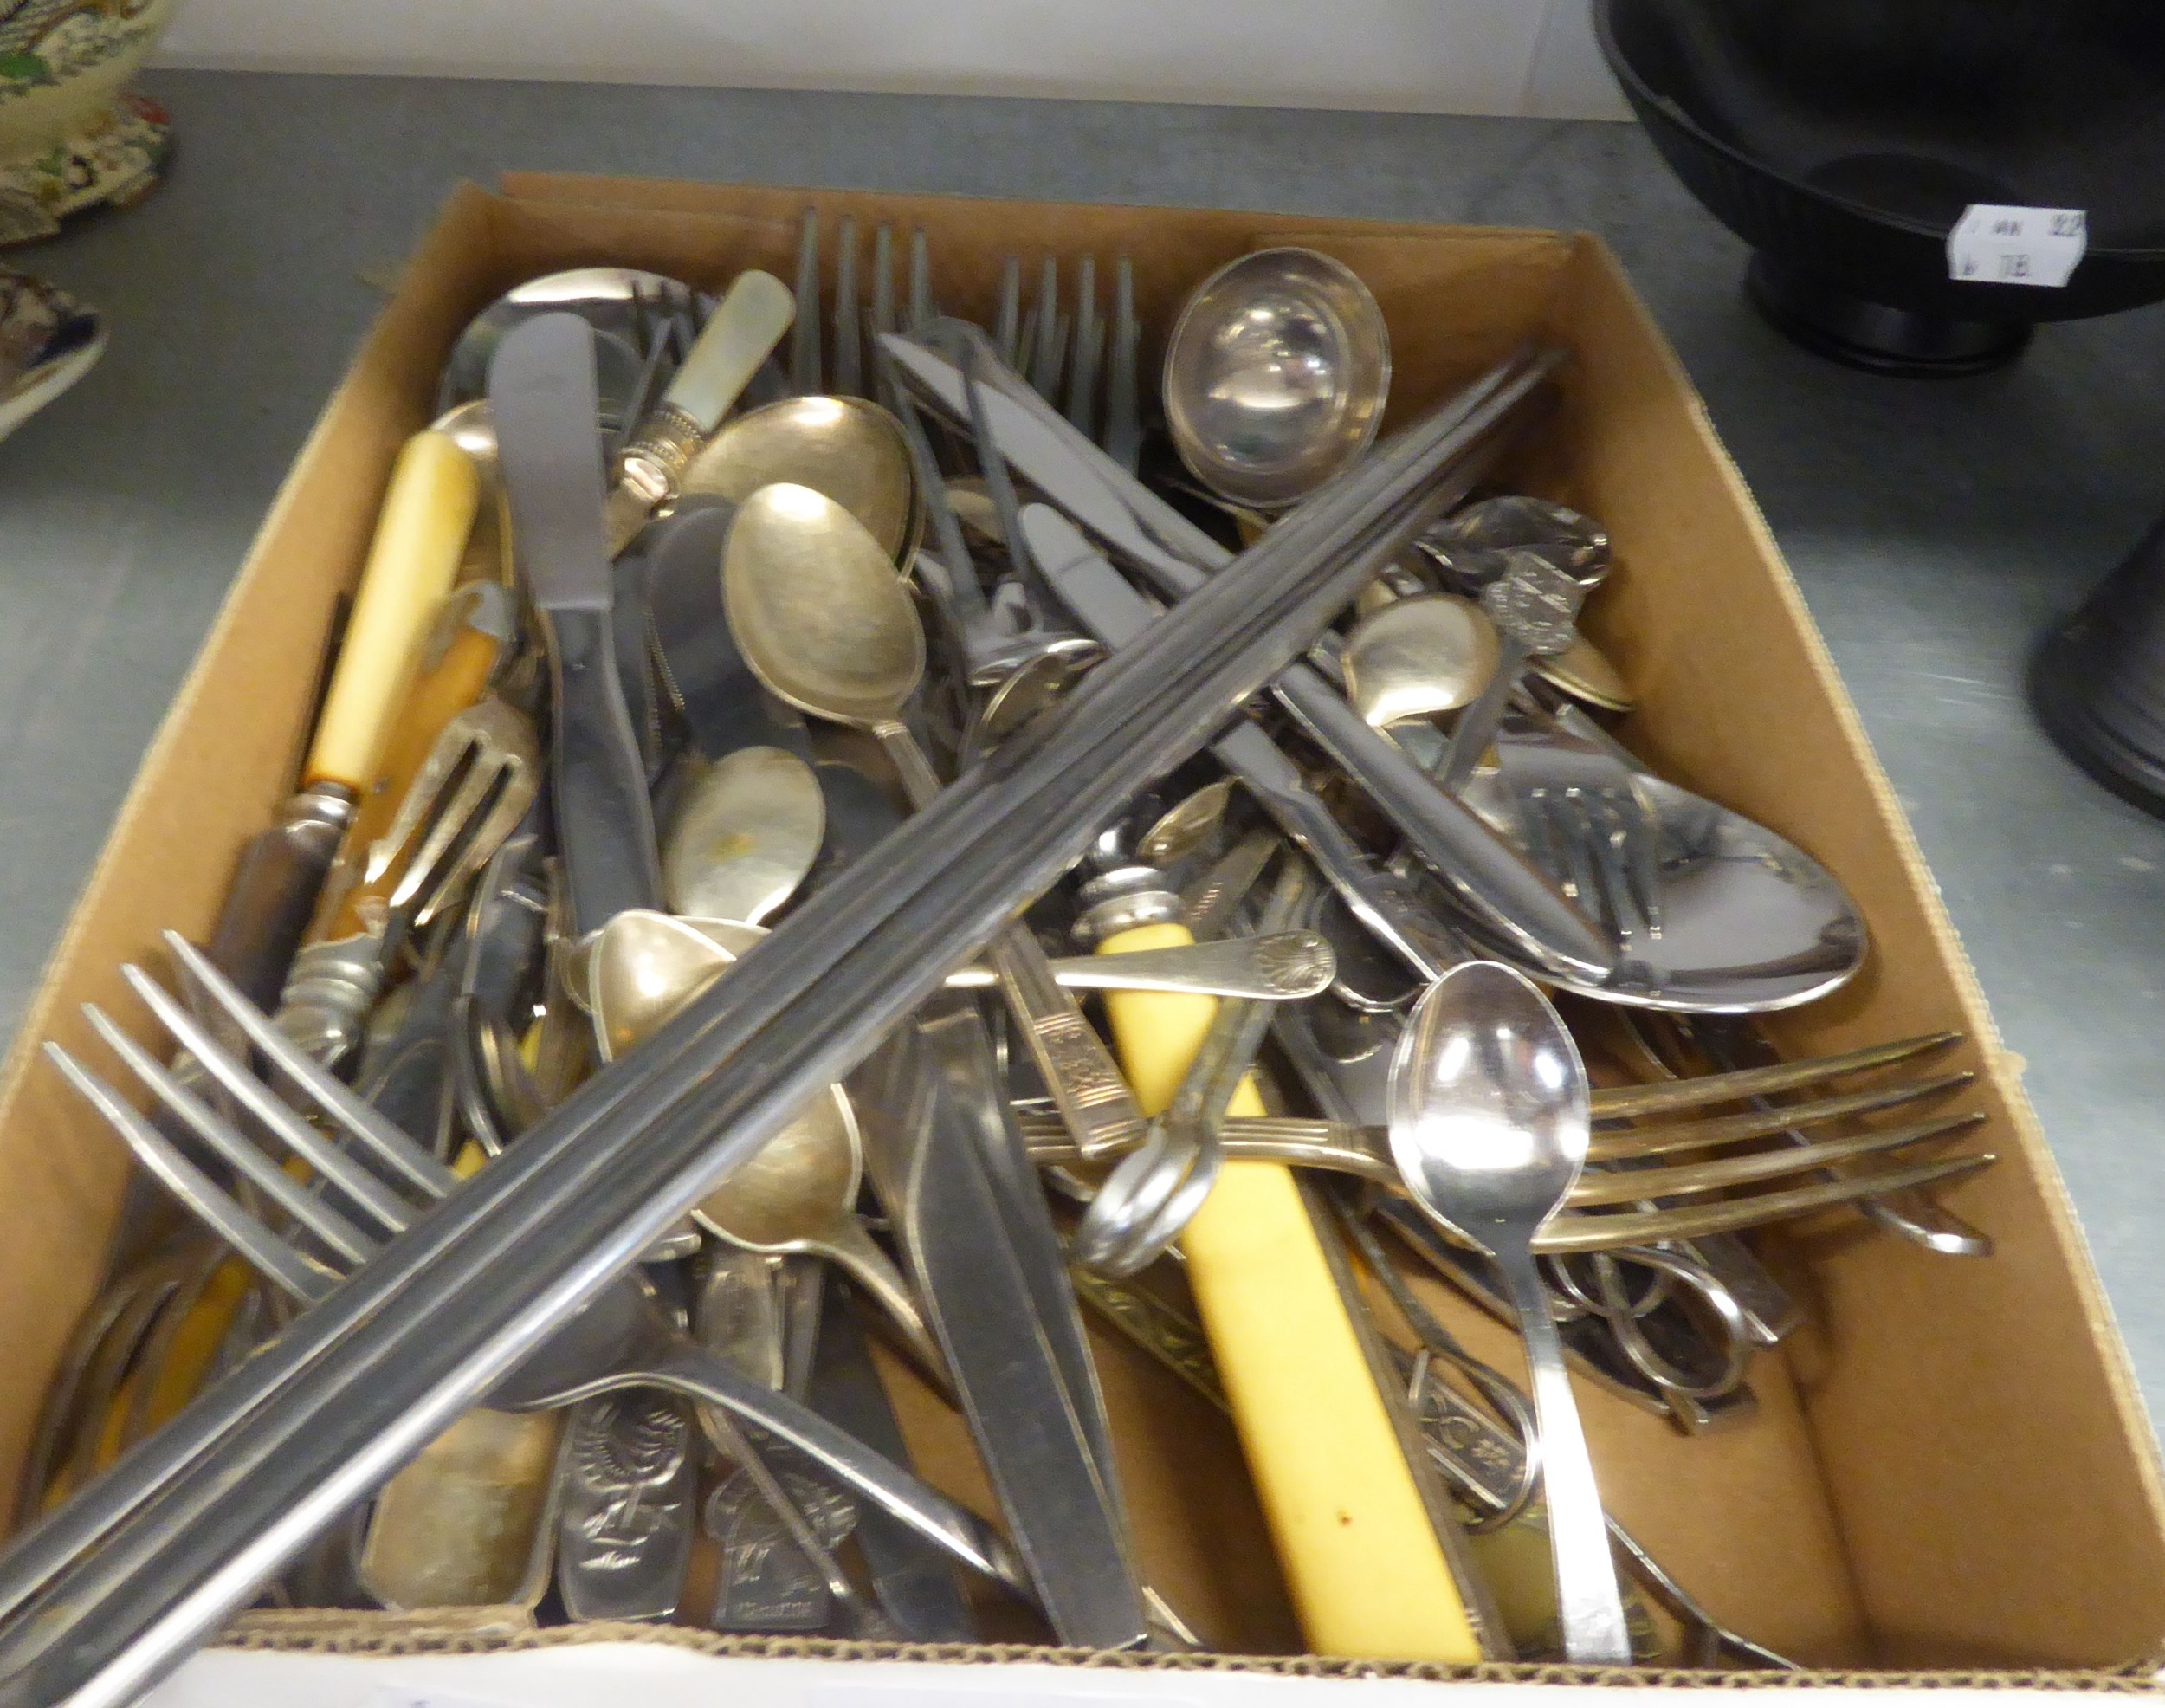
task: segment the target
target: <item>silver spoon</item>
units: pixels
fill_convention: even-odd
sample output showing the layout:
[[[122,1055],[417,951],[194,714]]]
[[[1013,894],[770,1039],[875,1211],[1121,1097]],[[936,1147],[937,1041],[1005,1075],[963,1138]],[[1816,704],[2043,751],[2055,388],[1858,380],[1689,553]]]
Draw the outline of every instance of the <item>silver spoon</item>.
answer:
[[[1375,728],[1457,710],[1473,702],[1496,671],[1502,650],[1494,622],[1476,603],[1455,595],[1437,594],[1398,599],[1362,618],[1346,637],[1341,658],[1348,698],[1365,721]]]
[[[1472,961],[1449,971],[1429,987],[1412,1013],[1392,1065],[1388,1090],[1388,1136],[1393,1160],[1412,1199],[1437,1224],[1490,1254],[1520,1318],[1533,1389],[1565,1652],[1573,1662],[1628,1666],[1632,1657],[1601,1500],[1532,1241],[1577,1181],[1589,1147],[1589,1090],[1583,1064],[1568,1032],[1541,992],[1522,974],[1497,962]]]
[[[739,509],[722,559],[724,605],[731,631],[749,668],[772,693],[810,715],[867,730],[891,760],[914,805],[921,809],[939,795],[940,782],[901,715],[919,687],[926,663],[925,637],[905,586],[875,540],[842,508],[807,488],[776,483],[756,493]],[[1142,1119],[1108,1048],[1054,979],[1035,936],[1018,922],[996,936],[989,952],[1041,1071],[1082,1148],[1093,1155],[1117,1148],[1141,1130]]]
[[[1391,372],[1388,334],[1380,309],[1359,275],[1333,257],[1302,248],[1274,248],[1250,254],[1218,270],[1189,296],[1167,346],[1163,391],[1169,431],[1182,460],[1200,482],[1225,498],[1268,512],[1290,506],[1366,452],[1381,420]]]
[[[838,1084],[805,1103],[785,1128],[693,1208],[693,1218],[714,1234],[746,1250],[772,1253],[801,1252],[824,1258],[843,1268],[885,1310],[927,1375],[944,1385],[945,1363],[902,1276],[859,1223],[854,1210],[862,1181],[862,1141],[848,1096]],[[669,1019],[734,962],[734,954],[714,961],[711,948],[688,930],[675,937],[652,926],[675,924],[664,916],[632,910],[614,915],[596,940],[590,964],[591,993],[604,1060]],[[695,966],[701,948],[708,948],[708,965]]]
[[[662,852],[665,896],[673,913],[757,923],[777,910],[794,894],[817,862],[825,834],[825,800],[818,776],[801,758],[775,747],[754,746],[727,754],[702,773],[688,793],[668,831]]]

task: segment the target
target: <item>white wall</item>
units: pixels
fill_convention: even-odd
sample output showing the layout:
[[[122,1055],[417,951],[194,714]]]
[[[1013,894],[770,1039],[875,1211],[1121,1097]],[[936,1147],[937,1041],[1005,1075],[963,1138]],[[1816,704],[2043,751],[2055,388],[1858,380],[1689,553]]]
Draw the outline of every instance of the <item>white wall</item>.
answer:
[[[1592,38],[1589,0],[187,0],[165,42],[161,62],[190,67],[573,79],[722,86],[1143,100],[1557,117],[1626,116]]]

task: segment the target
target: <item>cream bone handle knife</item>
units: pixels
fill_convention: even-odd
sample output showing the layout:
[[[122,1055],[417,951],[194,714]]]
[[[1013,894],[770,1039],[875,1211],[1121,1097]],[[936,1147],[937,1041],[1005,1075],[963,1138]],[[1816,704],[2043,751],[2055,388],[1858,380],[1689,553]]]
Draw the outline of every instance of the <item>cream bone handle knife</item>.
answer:
[[[794,298],[778,278],[753,268],[735,278],[656,407],[638,424],[617,460],[617,479],[607,498],[605,533],[609,557],[620,553],[656,510],[675,499],[684,469],[777,345],[794,318]]]

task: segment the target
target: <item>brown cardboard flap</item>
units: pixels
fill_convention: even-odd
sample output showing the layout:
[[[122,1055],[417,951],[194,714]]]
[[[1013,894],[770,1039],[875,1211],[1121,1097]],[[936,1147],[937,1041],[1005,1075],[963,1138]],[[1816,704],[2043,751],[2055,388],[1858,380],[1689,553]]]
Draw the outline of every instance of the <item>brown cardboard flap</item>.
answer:
[[[289,788],[334,601],[359,570],[391,457],[428,416],[440,362],[467,316],[522,276],[604,260],[658,268],[710,286],[751,264],[793,278],[798,214],[817,204],[826,226],[853,215],[865,267],[874,224],[926,232],[942,307],[987,316],[1006,254],[1131,256],[1152,361],[1186,293],[1212,268],[1262,243],[1302,243],[1341,257],[1369,281],[1392,323],[1400,418],[1528,337],[1568,344],[1563,408],[1516,477],[1602,518],[1620,561],[1587,619],[1645,699],[1626,734],[1661,769],[1795,838],[1851,886],[1874,932],[1870,967],[1840,997],[1780,1019],[1777,1032],[1793,1054],[1956,1026],[2000,1164],[1946,1200],[2000,1243],[1988,1262],[1932,1258],[1840,1216],[1771,1248],[1805,1296],[1815,1328],[1755,1369],[1756,1416],[1696,1439],[1591,1388],[1584,1395],[1602,1483],[1619,1517],[1713,1611],[1754,1637],[1818,1666],[2111,1666],[2165,1638],[2165,1514],[2153,1440],[2058,1179],[1890,793],[1787,573],[1690,386],[1606,250],[1589,237],[1387,225],[1253,213],[1094,207],[517,175],[509,197],[457,191],[308,443],[148,760],[33,1005],[0,1088],[0,1248],[13,1268],[0,1316],[17,1376],[0,1399],[0,1472],[17,1461],[47,1374],[96,1279],[124,1173],[120,1150],[35,1058],[42,1038],[87,1051],[74,1005],[90,997],[139,1022],[119,997],[118,962],[155,955],[158,928],[206,932],[236,851]],[[1136,1354],[1097,1342],[1147,1575],[1212,1642],[1250,1655],[1289,1650],[1295,1634],[1229,1429]],[[927,1474],[982,1509],[990,1502],[960,1424],[903,1375],[889,1372],[907,1431]],[[293,1640],[443,1646],[576,1640],[565,1634],[436,1631],[426,1622],[286,1630]],[[1466,1308],[1451,1318],[1477,1351],[1515,1370],[1513,1338]],[[786,1646],[736,1643],[729,1653],[798,1653]],[[1300,1659],[1294,1671],[1339,1673],[1345,1665]],[[1491,1669],[1468,1677],[1581,1677]],[[285,1641],[254,1622],[247,1641]]]

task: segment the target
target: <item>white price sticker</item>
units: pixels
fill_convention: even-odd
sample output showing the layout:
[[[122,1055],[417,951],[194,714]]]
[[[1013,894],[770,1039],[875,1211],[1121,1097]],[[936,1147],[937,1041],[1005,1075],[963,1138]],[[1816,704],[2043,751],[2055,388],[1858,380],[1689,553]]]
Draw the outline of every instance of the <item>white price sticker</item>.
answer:
[[[2082,210],[1992,204],[1971,204],[1949,233],[1947,245],[1950,278],[1959,281],[2063,288],[2087,249],[2086,214]]]

